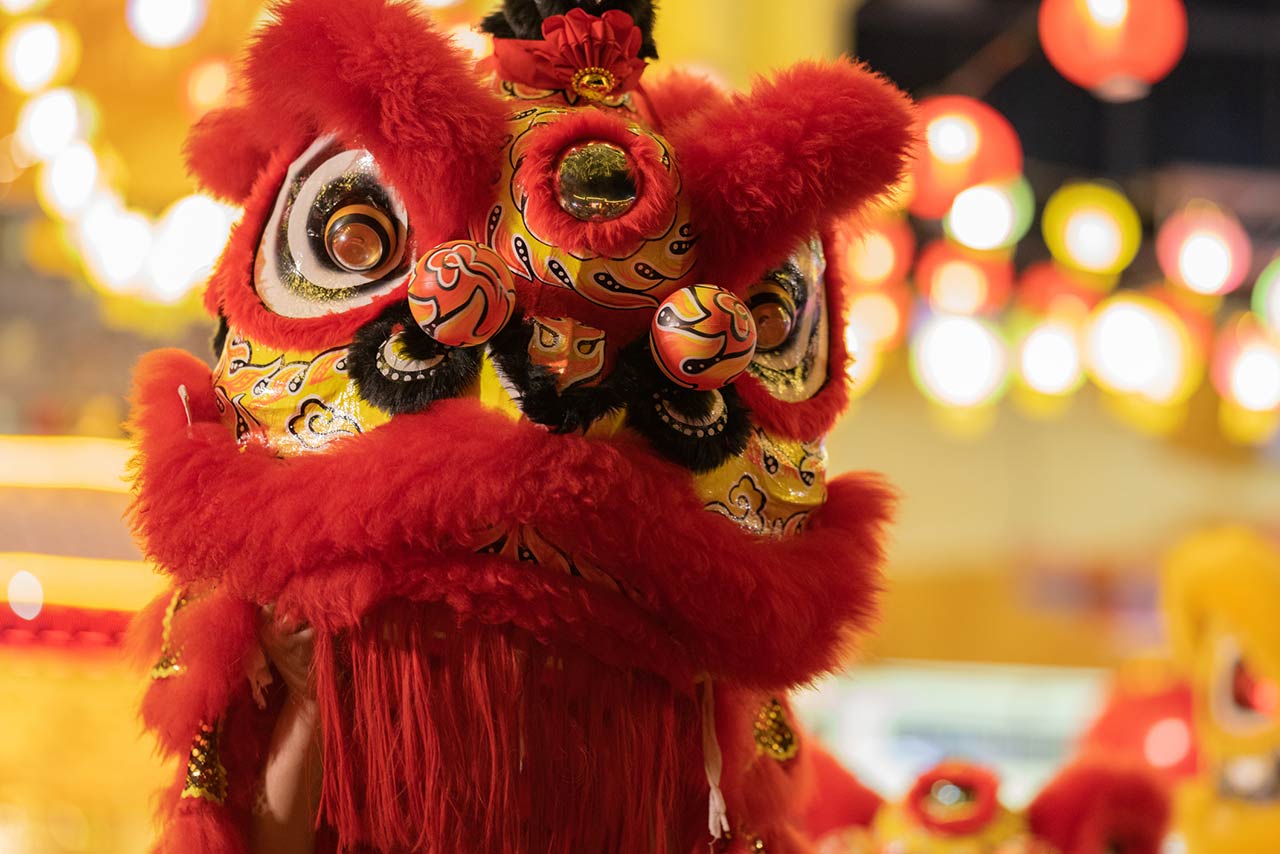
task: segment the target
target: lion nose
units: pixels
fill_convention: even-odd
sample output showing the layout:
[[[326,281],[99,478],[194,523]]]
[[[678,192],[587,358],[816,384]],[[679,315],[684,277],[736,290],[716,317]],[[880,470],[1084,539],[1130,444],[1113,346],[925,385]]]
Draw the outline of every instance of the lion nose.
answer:
[[[609,142],[593,141],[573,146],[566,150],[558,164],[555,177],[555,189],[560,207],[576,219],[586,222],[604,222],[622,217],[635,205],[638,195],[634,164],[630,155],[622,148]]]

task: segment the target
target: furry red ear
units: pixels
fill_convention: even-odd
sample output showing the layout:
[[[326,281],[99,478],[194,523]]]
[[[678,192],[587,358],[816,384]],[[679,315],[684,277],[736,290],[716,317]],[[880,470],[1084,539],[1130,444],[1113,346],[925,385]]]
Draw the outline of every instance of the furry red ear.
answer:
[[[247,198],[255,180],[270,158],[271,145],[261,137],[262,119],[243,106],[231,106],[208,112],[189,132],[184,149],[184,153],[189,171],[209,191],[231,203],[240,204]]]
[[[839,61],[802,63],[779,74],[774,80],[760,80],[749,93],[700,111],[668,130],[700,230],[699,259],[706,280],[736,291],[787,254],[802,238],[819,230],[820,222],[851,212],[883,193],[902,177],[913,141],[913,110],[909,99],[892,85],[860,65]]]
[[[1029,806],[1028,816],[1033,833],[1065,854],[1158,854],[1168,829],[1171,809],[1169,795],[1149,770],[1135,765],[1123,765],[1100,758],[1086,758],[1063,770]]]
[[[408,4],[375,0],[290,0],[273,9],[274,23],[263,29],[251,49],[246,72],[251,98],[259,115],[272,122],[297,122],[315,133],[336,133],[344,142],[370,149],[410,210],[424,246],[461,232],[476,208],[486,208],[505,129],[505,109],[499,100],[484,88],[469,56]]]

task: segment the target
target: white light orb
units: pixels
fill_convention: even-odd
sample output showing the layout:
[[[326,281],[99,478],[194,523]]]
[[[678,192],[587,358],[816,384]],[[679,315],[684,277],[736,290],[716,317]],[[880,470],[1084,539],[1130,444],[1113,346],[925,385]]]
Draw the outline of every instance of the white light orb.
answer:
[[[1188,756],[1192,747],[1191,732],[1185,721],[1175,718],[1167,718],[1159,721],[1150,728],[1144,740],[1144,756],[1154,768],[1170,768],[1176,766]]]
[[[1109,28],[1118,28],[1125,22],[1129,13],[1129,0],[1086,0],[1086,6],[1091,18],[1101,26]]]
[[[124,211],[118,201],[110,197],[99,197],[91,202],[78,224],[78,232],[86,265],[94,279],[105,289],[118,293],[135,293],[139,288],[141,275],[147,262],[153,240],[153,225],[146,216],[136,211]]]
[[[1265,341],[1258,340],[1245,345],[1235,359],[1230,370],[1230,394],[1243,409],[1258,412],[1268,412],[1280,407],[1280,349]]]
[[[37,162],[50,159],[68,147],[79,138],[83,131],[84,122],[77,96],[70,89],[60,88],[41,93],[26,102],[19,113],[15,140],[24,152]]]
[[[948,219],[951,235],[958,243],[973,249],[983,251],[992,250],[1005,246],[1014,241],[1017,224],[1017,211],[1010,193],[1003,188],[991,185],[980,185],[968,189],[958,194],[953,202]]]
[[[2,51],[5,76],[18,91],[25,93],[35,92],[49,85],[58,74],[64,58],[64,46],[61,34],[54,24],[42,19],[16,23],[5,36]]]
[[[972,121],[963,116],[952,114],[945,114],[934,119],[926,128],[926,138],[928,147],[933,157],[944,163],[953,164],[965,163],[977,155],[979,144],[979,131]]]
[[[912,343],[912,362],[917,381],[929,396],[941,403],[958,407],[972,407],[988,402],[997,396],[1003,388],[1008,368],[1008,359],[1003,341],[986,323],[970,317],[939,315],[928,320],[921,328]]]
[[[1075,390],[1083,379],[1083,365],[1076,332],[1070,325],[1057,321],[1046,321],[1035,327],[1024,337],[1019,350],[1019,362],[1020,372],[1027,386],[1036,391],[1048,395],[1063,395]]]
[[[1065,245],[1070,258],[1082,269],[1096,272],[1109,270],[1117,264],[1123,250],[1123,237],[1120,223],[1112,213],[1098,208],[1083,208],[1070,216],[1065,228]]]
[[[207,11],[206,0],[129,0],[126,15],[129,28],[141,42],[149,46],[159,48],[171,48],[183,44],[193,38],[205,22]]]
[[[37,577],[28,571],[23,570],[16,573],[9,580],[7,588],[7,597],[10,608],[20,618],[28,621],[34,620],[42,610],[44,599],[43,587]]]
[[[1222,290],[1232,273],[1233,261],[1231,249],[1223,238],[1215,233],[1204,231],[1190,234],[1178,252],[1178,269],[1183,283],[1192,290],[1202,294],[1216,294]]]
[[[1100,383],[1111,391],[1137,394],[1157,403],[1171,403],[1183,388],[1189,369],[1188,345],[1170,311],[1148,300],[1119,296],[1100,306],[1089,328],[1087,350],[1090,368]]]
[[[41,171],[39,186],[39,198],[48,211],[58,217],[71,218],[85,210],[95,194],[99,172],[98,158],[91,147],[83,142],[76,142],[61,152],[45,165]]]
[[[870,231],[858,239],[850,251],[853,272],[860,282],[873,284],[882,282],[892,273],[896,262],[896,250],[890,238],[881,231]]]
[[[188,293],[207,279],[227,242],[238,211],[205,195],[194,194],[178,201],[169,208],[158,223],[147,263],[147,295],[160,302],[173,303],[181,301]]]

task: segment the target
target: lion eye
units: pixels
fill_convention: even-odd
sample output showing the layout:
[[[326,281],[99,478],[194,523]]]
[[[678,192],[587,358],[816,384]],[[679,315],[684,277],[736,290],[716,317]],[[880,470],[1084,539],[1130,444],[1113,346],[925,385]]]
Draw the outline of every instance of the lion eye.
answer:
[[[757,350],[761,352],[774,351],[788,342],[795,327],[796,315],[796,307],[794,299],[783,289],[771,283],[763,283],[754,289],[748,298],[748,303],[755,321],[758,335]]]
[[[353,273],[365,273],[377,269],[396,253],[398,236],[396,229],[388,215],[378,208],[368,204],[357,204],[343,207],[330,216],[324,231],[324,244],[329,257],[340,268]]]

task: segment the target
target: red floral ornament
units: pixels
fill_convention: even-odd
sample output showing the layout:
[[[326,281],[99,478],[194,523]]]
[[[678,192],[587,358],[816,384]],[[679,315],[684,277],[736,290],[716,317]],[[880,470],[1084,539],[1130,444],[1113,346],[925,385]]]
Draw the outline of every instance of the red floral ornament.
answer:
[[[499,75],[507,80],[540,89],[569,91],[594,101],[634,89],[648,63],[638,57],[642,42],[642,33],[629,14],[614,9],[597,18],[577,7],[566,14],[547,18],[542,25],[543,40],[494,39],[494,58]]]

